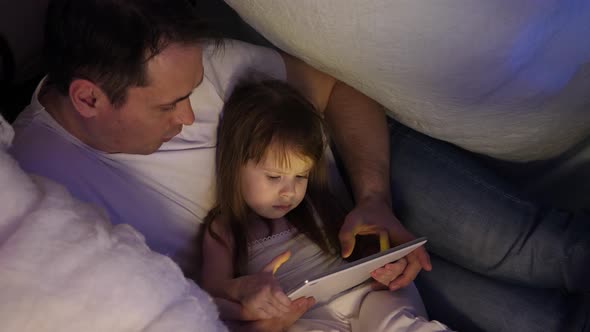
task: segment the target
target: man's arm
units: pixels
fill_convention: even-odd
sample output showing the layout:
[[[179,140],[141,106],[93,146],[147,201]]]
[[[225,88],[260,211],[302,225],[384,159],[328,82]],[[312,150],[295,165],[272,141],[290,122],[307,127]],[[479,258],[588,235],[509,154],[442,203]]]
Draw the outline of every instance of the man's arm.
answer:
[[[355,200],[359,202],[375,199],[382,199],[385,204],[391,206],[390,187],[389,189],[390,154],[389,137],[385,114],[381,105],[344,83],[338,81],[332,89],[332,93],[324,113],[332,138],[349,174]]]
[[[310,100],[319,111],[324,112],[326,109],[333,89],[337,81],[333,77],[322,72],[308,65],[304,62],[288,54],[281,52],[281,55],[285,64],[287,79],[288,83],[296,88],[306,97]]]
[[[391,205],[391,201],[389,185],[389,143],[385,114],[381,105],[349,86],[289,55],[282,53],[286,68],[288,82],[301,91],[323,113],[333,139],[346,167],[349,174],[356,201],[375,198],[383,198],[387,204]]]
[[[377,234],[385,231],[394,242],[403,243],[415,238],[401,224],[391,211],[390,178],[390,159],[389,137],[385,114],[382,106],[355,89],[323,73],[288,55],[283,54],[286,67],[288,82],[296,87],[315,104],[318,109],[323,112],[332,137],[348,172],[356,204],[354,209],[347,216],[340,232],[343,257],[349,256],[354,247],[356,235]],[[424,248],[420,248],[408,256],[408,264],[402,275],[390,284],[390,289],[400,288],[411,282],[422,268],[430,271],[431,267],[428,256]]]

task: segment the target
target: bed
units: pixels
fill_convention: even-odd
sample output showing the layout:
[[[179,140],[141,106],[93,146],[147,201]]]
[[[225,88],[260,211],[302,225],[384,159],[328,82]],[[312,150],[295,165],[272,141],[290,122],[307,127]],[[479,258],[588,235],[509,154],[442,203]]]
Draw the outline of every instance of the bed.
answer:
[[[590,174],[578,172],[590,159],[590,92],[590,1],[522,0],[516,8],[512,1],[475,2],[464,0],[424,1],[348,0],[300,1],[259,0],[209,0],[197,2],[205,16],[231,37],[282,49],[354,86],[384,105],[389,115],[408,126],[476,153],[521,163],[540,159],[559,158],[545,178],[533,179],[533,191],[552,194],[547,199],[567,207],[584,207],[589,202],[580,179],[590,179]],[[26,104],[42,72],[39,60],[43,16],[47,1],[6,2],[1,5],[0,38],[1,111],[9,121],[0,119],[0,303],[0,319],[4,331],[223,331],[211,299],[193,283],[185,279],[177,265],[168,258],[150,251],[139,233],[125,225],[111,226],[98,208],[76,201],[57,183],[24,173],[5,151],[13,137],[10,122]],[[475,22],[482,30],[470,29]]]

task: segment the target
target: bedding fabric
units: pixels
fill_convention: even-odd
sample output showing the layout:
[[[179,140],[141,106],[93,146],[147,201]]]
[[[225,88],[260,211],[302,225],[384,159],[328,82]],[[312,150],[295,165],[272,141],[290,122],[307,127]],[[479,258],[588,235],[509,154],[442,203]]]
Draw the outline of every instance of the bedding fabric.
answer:
[[[64,187],[44,178],[24,173],[13,159],[5,152],[13,137],[13,130],[0,115],[0,231],[0,323],[0,330],[9,331],[225,331],[214,305],[208,295],[192,282],[186,280],[177,265],[169,258],[149,250],[140,234],[128,225],[111,226],[102,210],[73,199]]]
[[[585,0],[505,0],[483,1],[457,0],[424,1],[404,0],[333,0],[311,1],[261,0],[225,0],[242,18],[276,46],[331,74],[375,99],[388,108],[390,115],[404,124],[426,134],[455,144],[472,151],[507,160],[524,161],[550,158],[564,152],[589,135],[590,118],[587,114],[590,103],[590,20],[590,2]]]

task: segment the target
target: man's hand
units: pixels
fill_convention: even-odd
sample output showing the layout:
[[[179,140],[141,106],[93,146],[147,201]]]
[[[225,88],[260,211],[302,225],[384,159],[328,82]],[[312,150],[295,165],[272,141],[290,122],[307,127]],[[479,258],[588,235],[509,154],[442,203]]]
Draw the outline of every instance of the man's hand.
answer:
[[[378,283],[372,288],[377,289],[383,289],[383,287],[390,289],[390,284],[394,284],[391,282],[395,280],[403,273],[407,266],[407,260],[404,258],[402,258],[397,261],[392,263],[387,264],[382,267],[375,270],[371,272],[371,277]]]
[[[274,277],[274,274],[281,265],[288,260],[291,252],[287,251],[274,258],[258,273],[241,277],[235,279],[234,288],[236,300],[240,302],[242,308],[240,314],[243,320],[264,320],[274,318],[282,317],[286,315],[292,315],[292,302],[283,291],[278,282]]]
[[[387,200],[374,198],[360,201],[350,213],[346,217],[343,225],[340,230],[339,237],[342,248],[342,256],[345,258],[351,255],[354,248],[356,235],[365,235],[374,234],[378,235],[385,230],[394,243],[401,244],[416,239],[413,235],[406,230],[400,222],[393,214]],[[402,272],[393,281],[389,282],[388,287],[392,291],[406,286],[413,281],[422,268],[428,272],[432,269],[429,257],[424,247],[420,247],[406,256],[407,263]],[[391,264],[390,271],[394,273],[403,263],[399,261]]]

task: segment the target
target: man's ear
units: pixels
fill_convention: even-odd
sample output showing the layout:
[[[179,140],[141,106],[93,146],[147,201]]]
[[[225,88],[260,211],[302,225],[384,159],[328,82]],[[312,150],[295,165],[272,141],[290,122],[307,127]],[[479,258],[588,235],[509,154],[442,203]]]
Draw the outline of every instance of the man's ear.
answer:
[[[74,79],[71,83],[69,89],[69,94],[71,102],[78,113],[85,118],[90,118],[98,115],[106,105],[110,105],[110,102],[108,98],[100,88],[94,83],[88,80],[82,79]]]

